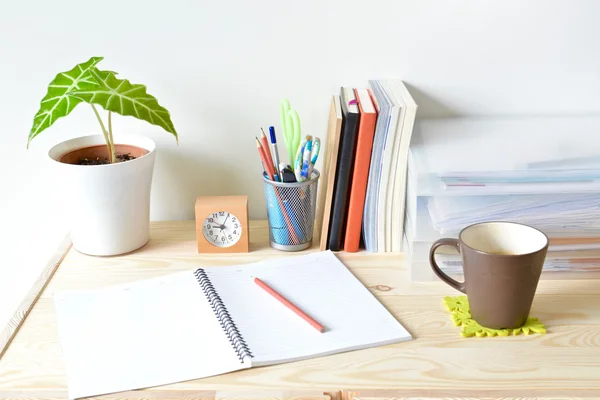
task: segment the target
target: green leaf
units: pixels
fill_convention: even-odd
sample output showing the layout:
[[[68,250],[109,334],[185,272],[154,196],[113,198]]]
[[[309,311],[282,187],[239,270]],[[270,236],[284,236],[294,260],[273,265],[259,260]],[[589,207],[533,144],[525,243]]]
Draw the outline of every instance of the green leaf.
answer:
[[[106,110],[125,116],[132,116],[163,128],[168,132],[173,134],[178,141],[178,136],[170,117],[170,113],[158,103],[157,99],[146,92],[146,86],[139,84],[133,84],[126,80],[117,78],[113,72],[109,71],[102,71],[94,68],[89,71],[100,86],[73,91],[70,95],[88,103],[96,104],[101,106]]]
[[[47,94],[41,101],[41,105],[39,110],[34,117],[33,125],[29,134],[27,146],[28,148],[32,139],[49,127],[59,118],[63,117],[69,114],[81,100],[68,95],[74,90],[88,90],[99,86],[98,84],[90,73],[90,69],[94,68],[97,63],[101,61],[104,57],[92,57],[87,61],[77,65],[69,71],[59,73],[49,85]]]

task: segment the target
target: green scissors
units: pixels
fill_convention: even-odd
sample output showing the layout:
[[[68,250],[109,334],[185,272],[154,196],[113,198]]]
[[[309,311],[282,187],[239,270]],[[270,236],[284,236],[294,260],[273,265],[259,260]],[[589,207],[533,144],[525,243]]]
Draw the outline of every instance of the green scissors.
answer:
[[[280,108],[280,112],[281,126],[290,162],[293,169],[293,165],[299,144],[300,144],[301,130],[299,115],[296,111],[291,109],[289,100],[285,99],[281,101]]]

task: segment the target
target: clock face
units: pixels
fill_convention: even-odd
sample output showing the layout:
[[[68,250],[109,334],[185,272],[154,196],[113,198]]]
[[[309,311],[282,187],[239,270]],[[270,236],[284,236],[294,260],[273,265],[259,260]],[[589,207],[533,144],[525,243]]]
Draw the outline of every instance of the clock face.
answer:
[[[230,213],[225,211],[218,211],[208,215],[205,219],[203,226],[203,234],[206,240],[211,244],[218,247],[229,247],[237,243],[241,236],[242,232],[242,226],[237,217]]]

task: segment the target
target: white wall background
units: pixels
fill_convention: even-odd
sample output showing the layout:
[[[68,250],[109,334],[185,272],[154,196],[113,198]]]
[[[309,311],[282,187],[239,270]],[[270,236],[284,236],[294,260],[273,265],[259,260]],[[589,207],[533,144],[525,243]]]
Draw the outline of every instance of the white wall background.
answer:
[[[462,115],[583,114],[600,112],[600,2],[593,0],[501,0],[497,1],[465,0],[315,0],[293,1],[105,0],[96,3],[77,0],[0,1],[0,225],[0,321],[18,301],[66,230],[60,214],[61,196],[47,167],[46,150],[60,140],[100,131],[90,109],[83,104],[33,141],[30,151],[25,149],[27,135],[37,107],[54,75],[94,56],[105,56],[100,66],[117,72],[134,82],[147,84],[149,92],[170,110],[181,139],[178,147],[170,135],[144,122],[117,116],[114,121],[115,132],[146,134],[158,144],[152,199],[152,220],[192,219],[194,197],[204,194],[249,194],[251,219],[265,216],[260,174],[261,168],[253,140],[261,127],[279,126],[278,101],[287,96],[302,118],[303,132],[324,136],[330,95],[337,92],[341,85],[364,86],[369,78],[400,77],[408,83],[419,107],[419,117]]]

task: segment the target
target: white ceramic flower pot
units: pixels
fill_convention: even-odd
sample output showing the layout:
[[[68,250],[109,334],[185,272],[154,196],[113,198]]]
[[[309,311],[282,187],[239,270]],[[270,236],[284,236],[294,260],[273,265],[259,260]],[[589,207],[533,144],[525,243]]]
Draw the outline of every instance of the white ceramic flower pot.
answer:
[[[111,164],[99,165],[75,165],[64,162],[65,155],[75,150],[92,146],[105,145],[104,138],[98,135],[75,138],[61,143],[50,149],[49,154],[63,184],[64,199],[68,216],[71,239],[76,250],[84,254],[100,256],[118,255],[136,250],[146,244],[149,238],[150,195],[155,157],[155,145],[153,141],[143,136],[120,136],[116,142],[117,146],[120,144],[134,146],[145,150],[145,154],[133,160]]]

